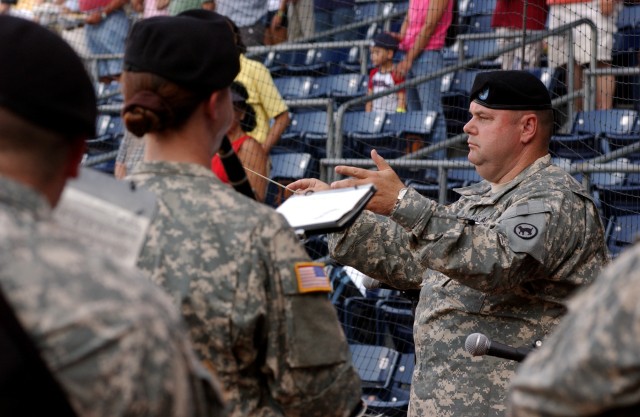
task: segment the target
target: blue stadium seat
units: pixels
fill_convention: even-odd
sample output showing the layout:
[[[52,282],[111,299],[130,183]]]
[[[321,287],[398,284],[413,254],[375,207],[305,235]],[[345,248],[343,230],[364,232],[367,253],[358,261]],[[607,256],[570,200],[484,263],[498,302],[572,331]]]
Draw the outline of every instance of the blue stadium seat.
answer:
[[[270,155],[271,164],[272,164],[270,175],[271,179],[285,186],[296,180],[307,177],[317,177],[318,171],[318,162],[308,153],[298,153],[292,152],[290,153],[279,153]],[[265,202],[273,207],[278,207],[292,193],[272,183],[269,183]]]
[[[394,370],[389,388],[376,390],[368,389],[364,389],[363,398],[367,404],[367,409],[384,416],[406,417],[410,394],[410,387],[412,380],[412,376],[415,365],[415,354],[407,353],[409,354],[401,354],[397,362]]]
[[[276,87],[280,93],[283,99],[287,100],[290,99],[303,99],[308,98],[315,79],[310,76],[286,76],[284,77],[274,78],[273,80]]]
[[[573,161],[578,160],[584,160],[593,158],[602,154],[603,152],[601,141],[596,135],[589,133],[577,134],[557,134],[552,136],[549,147],[550,153],[553,157],[569,159]]]
[[[363,390],[388,388],[392,382],[392,377],[397,363],[400,356],[398,352],[390,348],[378,345],[356,344],[350,344],[350,348],[352,357],[352,361],[360,376]]]
[[[600,210],[605,219],[610,219],[615,216],[626,215],[640,213],[640,185],[623,185],[615,184],[613,185],[594,185],[593,193]]]
[[[333,98],[338,104],[354,98],[363,96],[367,94],[367,88],[368,76],[357,73],[348,73],[344,74],[339,74],[316,77],[312,86],[309,98]],[[363,103],[360,107],[364,107]]]
[[[316,159],[320,159],[326,156],[326,142],[330,123],[327,111],[311,111],[313,112],[293,113],[290,125],[282,135],[279,142],[279,146],[294,150],[311,153]]]
[[[411,301],[404,299],[393,298],[395,299],[385,299],[379,300],[376,304],[379,322],[382,323],[384,334],[390,336],[394,349],[402,353],[415,353],[415,346],[413,336],[413,328],[414,318]]]
[[[352,48],[346,47],[341,48],[321,49],[320,48],[316,49],[311,65],[314,76],[331,75],[339,74],[343,72],[342,62],[347,62]]]
[[[640,231],[640,214],[636,214],[622,215],[613,217],[607,227],[607,246],[612,257],[616,257],[626,248],[632,245],[636,240]]]
[[[365,155],[366,142],[369,146],[388,144],[390,134],[383,132],[383,128],[385,124],[386,116],[385,112],[372,112],[356,111],[345,113],[342,125],[342,129],[345,139],[345,146],[343,150],[343,156],[347,157]]]
[[[466,23],[467,28],[466,33],[472,34],[475,33],[489,33],[493,31],[493,29],[491,26],[492,15],[474,15],[469,17]]]
[[[587,133],[599,136],[605,134],[631,134],[636,126],[638,114],[635,110],[619,109],[611,109],[607,110],[602,110],[582,111],[577,113],[572,128],[572,133]]]
[[[302,69],[313,61],[315,50],[294,50],[292,51],[272,51],[268,53],[263,63],[270,71],[273,78],[292,75],[312,75],[311,73],[307,73]]]
[[[495,39],[481,39],[477,40],[467,40],[462,43],[462,53],[463,59],[479,58],[483,56],[486,58],[472,67],[476,69],[492,70],[501,68],[501,63],[497,60],[498,56],[495,52],[497,48]],[[457,41],[452,47],[443,49],[443,53],[445,64],[450,65],[455,64],[459,59],[461,41]]]
[[[474,69],[462,70],[456,72],[451,76],[444,78],[443,89],[441,90],[442,96],[441,100],[447,125],[447,131],[449,136],[457,135],[463,132],[463,128],[469,119],[469,115],[470,93],[476,76],[482,70]]]
[[[462,17],[467,17],[475,15],[491,15],[495,9],[496,4],[496,0],[461,0],[459,3],[459,15]]]
[[[351,344],[361,344],[382,346],[384,341],[381,329],[381,324],[378,319],[376,304],[378,300],[377,298],[357,297],[348,297],[344,302],[342,314],[343,320],[342,325],[347,341]]]
[[[362,48],[358,46],[354,46],[349,49],[345,59],[342,61],[335,64],[338,68],[337,73],[343,74],[350,73],[362,74],[362,62],[364,61],[365,74],[368,74],[373,67],[369,58],[369,48],[367,47]]]

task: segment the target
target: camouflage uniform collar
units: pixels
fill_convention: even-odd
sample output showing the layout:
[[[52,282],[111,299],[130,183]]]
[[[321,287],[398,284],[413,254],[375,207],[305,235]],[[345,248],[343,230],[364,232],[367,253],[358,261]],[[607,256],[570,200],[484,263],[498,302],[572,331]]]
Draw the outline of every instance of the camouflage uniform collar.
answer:
[[[0,175],[0,206],[8,207],[12,210],[16,210],[22,213],[31,215],[34,219],[39,221],[50,218],[52,210],[46,199],[38,192],[32,188],[7,177]]]
[[[215,178],[217,178],[210,168],[193,163],[161,161],[154,161],[152,162],[144,162],[137,164],[133,171],[131,176],[135,176],[137,174],[143,174],[168,175],[205,176]]]
[[[551,158],[550,154],[548,154],[539,158],[526,168],[513,179],[503,187],[500,188],[499,191],[491,195],[492,200],[495,201],[499,200],[503,195],[509,192],[520,184],[523,180],[548,167],[551,165]],[[483,195],[491,192],[491,184],[485,180],[484,181],[470,186],[461,188],[456,190],[459,194],[467,196],[474,195]]]

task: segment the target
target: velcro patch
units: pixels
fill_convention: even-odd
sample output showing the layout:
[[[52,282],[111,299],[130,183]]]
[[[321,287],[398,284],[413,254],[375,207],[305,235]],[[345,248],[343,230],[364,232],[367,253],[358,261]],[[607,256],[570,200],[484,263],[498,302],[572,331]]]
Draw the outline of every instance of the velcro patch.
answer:
[[[298,262],[294,267],[298,283],[298,288],[300,293],[317,292],[331,292],[332,290],[330,282],[325,272],[323,263],[313,262]]]

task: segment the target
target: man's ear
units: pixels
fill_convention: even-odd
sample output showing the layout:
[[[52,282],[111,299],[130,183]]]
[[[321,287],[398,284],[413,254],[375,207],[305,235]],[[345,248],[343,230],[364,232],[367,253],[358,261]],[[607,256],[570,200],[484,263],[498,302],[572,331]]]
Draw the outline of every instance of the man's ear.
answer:
[[[539,121],[537,115],[532,113],[523,115],[522,120],[521,118],[522,128],[521,140],[524,144],[528,144],[536,135],[538,128],[538,123]]]
[[[86,143],[84,138],[75,138],[69,146],[67,155],[67,159],[65,163],[65,168],[64,173],[66,178],[74,178],[78,177],[80,169],[80,165],[86,150]]]

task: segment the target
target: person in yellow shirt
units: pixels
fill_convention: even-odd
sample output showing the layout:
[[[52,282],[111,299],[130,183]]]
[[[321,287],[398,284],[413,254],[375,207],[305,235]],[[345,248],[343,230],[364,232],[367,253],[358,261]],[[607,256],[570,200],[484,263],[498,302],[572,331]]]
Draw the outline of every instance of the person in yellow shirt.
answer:
[[[268,154],[277,143],[290,122],[289,109],[276,87],[269,71],[264,64],[246,57],[245,54],[247,49],[243,42],[239,29],[230,19],[229,21],[236,35],[236,41],[240,54],[240,71],[235,80],[243,84],[246,88],[249,94],[248,104],[254,108],[256,113],[256,127],[248,133],[260,143]]]

